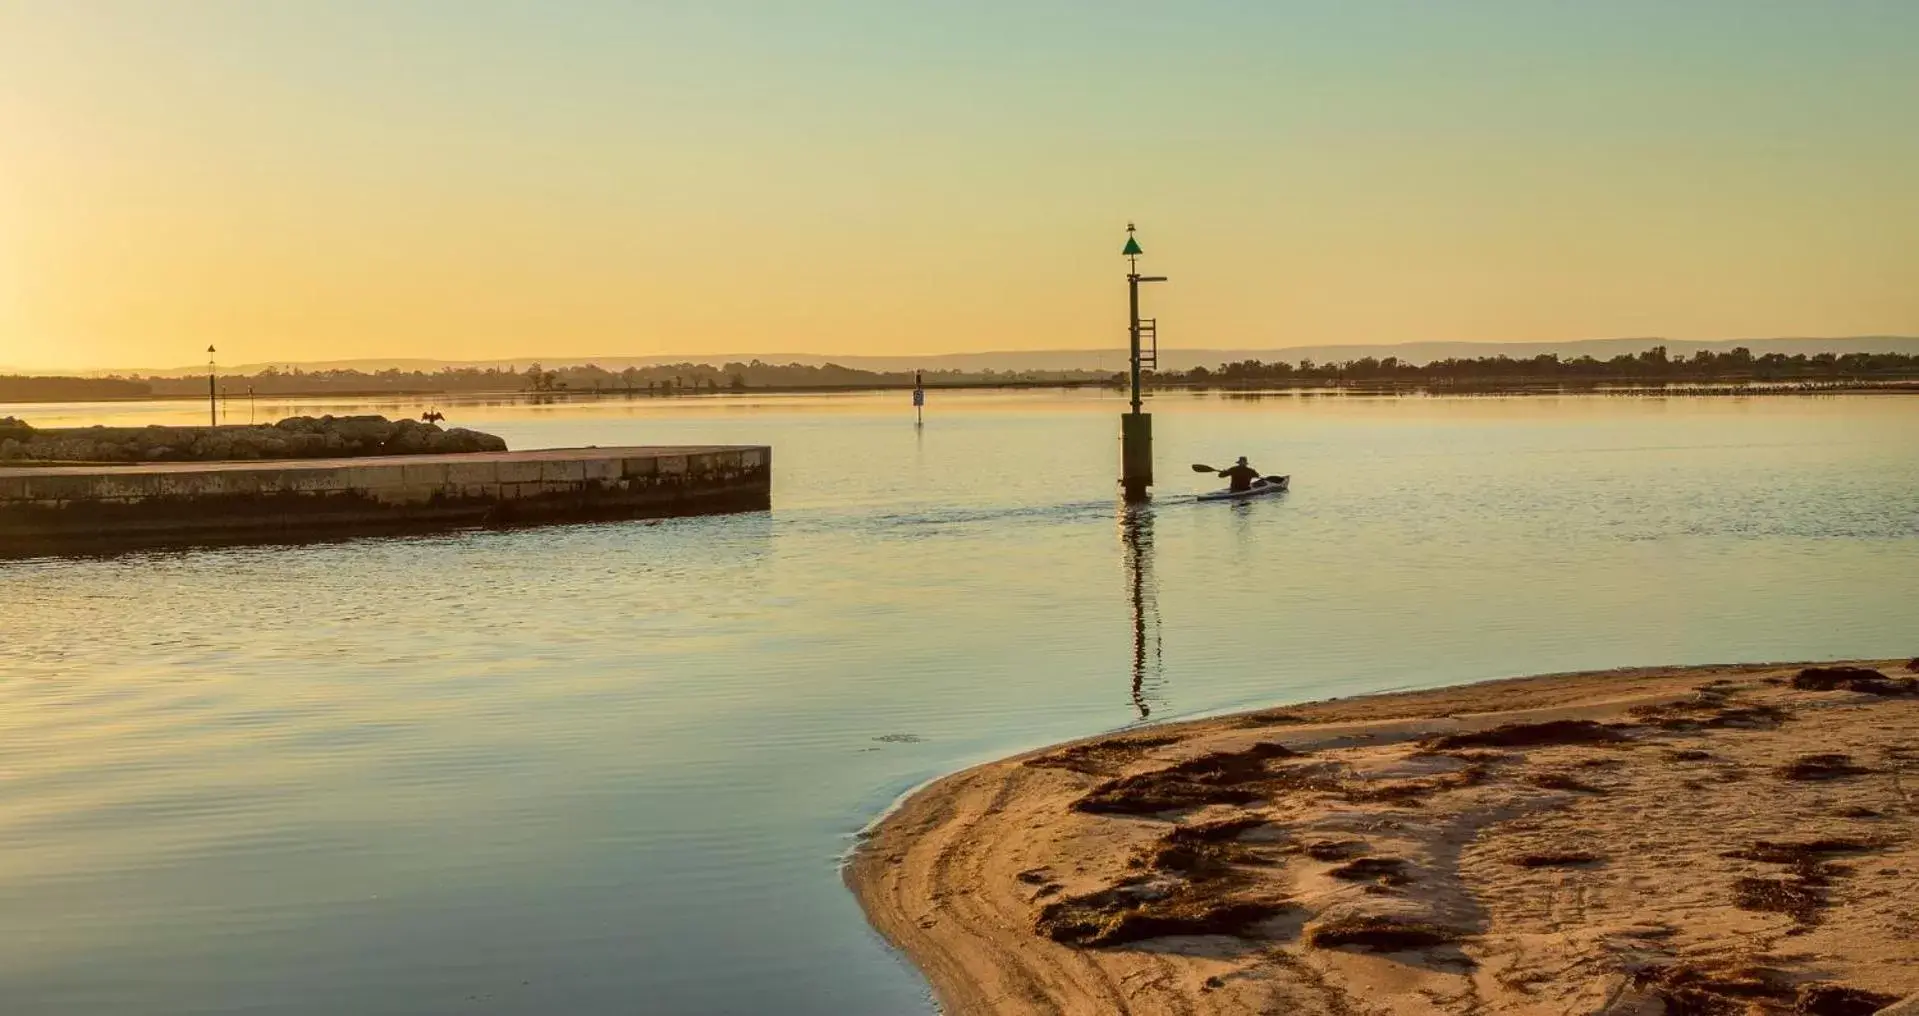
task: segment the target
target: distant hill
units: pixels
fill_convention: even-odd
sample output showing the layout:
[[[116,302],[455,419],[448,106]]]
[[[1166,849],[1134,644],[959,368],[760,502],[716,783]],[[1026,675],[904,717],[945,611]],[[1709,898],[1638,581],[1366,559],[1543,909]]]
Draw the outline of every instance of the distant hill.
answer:
[[[1643,337],[1512,343],[1478,342],[1421,342],[1379,345],[1334,344],[1272,348],[1233,348],[1161,349],[1160,365],[1170,371],[1248,360],[1338,362],[1370,356],[1420,364],[1442,359],[1499,356],[1526,358],[1553,352],[1567,358],[1587,356],[1602,360],[1624,353],[1636,353],[1655,345],[1665,345],[1673,357],[1684,357],[1702,349],[1721,352],[1744,345],[1757,356],[1775,352],[1787,355],[1854,352],[1919,354],[1919,336],[1849,336],[1759,338],[1703,342]],[[750,353],[649,355],[555,355],[479,360],[416,358],[366,359],[221,365],[222,374],[255,374],[270,366],[304,370],[435,371],[445,367],[524,368],[537,360],[548,368],[592,363],[611,371],[679,363],[718,364],[759,360],[768,364],[837,365],[867,371],[948,370],[971,372],[1123,370],[1128,359],[1125,348],[1100,349],[978,352],[917,356],[838,356],[809,353]],[[131,369],[88,371],[89,375],[182,376],[205,374],[204,365],[165,369]]]

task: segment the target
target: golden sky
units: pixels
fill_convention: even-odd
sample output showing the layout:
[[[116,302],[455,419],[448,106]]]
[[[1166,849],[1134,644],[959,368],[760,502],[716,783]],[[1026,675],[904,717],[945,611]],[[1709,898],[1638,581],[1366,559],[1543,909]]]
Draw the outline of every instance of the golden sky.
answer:
[[[416,356],[451,359],[770,352],[908,354],[1124,344],[1123,225],[1136,218],[1151,269],[1174,279],[1151,293],[1165,346],[1257,348],[1316,343],[1919,333],[1919,132],[1911,128],[1919,94],[1919,4],[1470,2],[1087,4],[1031,0],[939,5],[863,0],[602,3],[15,0],[0,3],[0,365],[35,369],[192,365],[215,343],[224,363]]]

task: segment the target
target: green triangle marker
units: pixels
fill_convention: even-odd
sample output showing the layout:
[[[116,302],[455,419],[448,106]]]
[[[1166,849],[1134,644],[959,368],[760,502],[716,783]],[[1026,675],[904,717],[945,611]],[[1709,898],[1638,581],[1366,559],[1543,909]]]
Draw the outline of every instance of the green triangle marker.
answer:
[[[1122,252],[1123,256],[1140,256],[1144,253],[1137,243],[1136,239],[1129,235],[1127,242]]]

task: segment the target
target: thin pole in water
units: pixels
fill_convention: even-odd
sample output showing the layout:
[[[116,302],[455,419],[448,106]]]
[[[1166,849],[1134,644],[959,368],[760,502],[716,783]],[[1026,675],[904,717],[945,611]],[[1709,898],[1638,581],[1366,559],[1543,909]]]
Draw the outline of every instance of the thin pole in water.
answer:
[[[915,387],[913,393],[913,404],[916,416],[916,426],[923,426],[923,409],[925,401],[925,394],[923,386],[923,376],[921,371],[915,370]]]
[[[215,348],[212,344],[206,350],[209,355],[209,374],[208,372],[210,426],[218,427],[218,413],[216,379],[216,370],[214,358]]]

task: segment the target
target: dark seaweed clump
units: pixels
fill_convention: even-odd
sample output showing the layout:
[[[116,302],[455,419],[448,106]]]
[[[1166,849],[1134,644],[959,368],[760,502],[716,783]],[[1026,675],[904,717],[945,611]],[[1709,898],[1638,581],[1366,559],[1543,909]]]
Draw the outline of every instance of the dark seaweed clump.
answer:
[[[1882,848],[1882,843],[1850,838],[1823,838],[1803,841],[1756,841],[1749,847],[1727,852],[1726,857],[1787,866],[1790,870],[1778,877],[1743,877],[1736,880],[1733,887],[1735,906],[1746,910],[1787,914],[1802,926],[1816,925],[1829,900],[1827,891],[1834,877],[1844,873],[1843,867],[1825,862],[1831,857],[1869,852]]]
[[[1834,983],[1801,984],[1795,989],[1791,979],[1774,968],[1749,965],[1714,971],[1681,964],[1640,972],[1636,981],[1662,1002],[1667,1016],[1743,1016],[1754,1011],[1775,1012],[1791,1011],[1796,1016],[1869,1016],[1898,998]]]
[[[1456,771],[1435,776],[1396,780],[1371,780],[1348,785],[1339,789],[1339,796],[1350,803],[1379,803],[1399,807],[1420,807],[1427,798],[1436,794],[1482,784],[1493,776],[1488,765],[1470,764]]]
[[[1722,970],[1707,970],[1683,964],[1641,971],[1636,978],[1637,982],[1663,1003],[1666,1016],[1740,1016],[1759,1003],[1770,1002],[1776,1007],[1793,1000],[1794,992],[1789,979],[1778,971],[1767,967],[1745,966]]]
[[[1263,818],[1245,816],[1175,828],[1139,852],[1131,861],[1132,866],[1181,876],[1192,882],[1210,881],[1232,874],[1234,865],[1269,863],[1267,858],[1251,847],[1235,842],[1240,835],[1266,823]]]
[[[1872,770],[1855,765],[1849,755],[1838,753],[1820,753],[1801,756],[1778,770],[1778,774],[1785,779],[1797,781],[1819,781],[1836,779],[1870,773]]]
[[[1277,743],[1262,742],[1240,752],[1213,752],[1157,770],[1109,780],[1099,785],[1073,804],[1075,810],[1092,813],[1149,814],[1213,804],[1243,805],[1259,800],[1263,794],[1253,784],[1269,775],[1264,763],[1271,759],[1294,756],[1294,752]]]
[[[1284,900],[1242,897],[1213,893],[1188,885],[1161,895],[1141,885],[1121,886],[1054,902],[1041,909],[1035,921],[1036,933],[1063,944],[1097,947],[1107,947],[1172,935],[1210,935],[1251,936],[1259,923],[1287,912],[1292,906]]]
[[[1234,725],[1244,728],[1257,728],[1275,726],[1302,724],[1310,722],[1306,717],[1284,712],[1260,712],[1241,716]]]
[[[1869,1016],[1899,1000],[1896,996],[1859,989],[1837,984],[1821,983],[1801,986],[1793,1011],[1798,1016]]]
[[[1909,678],[1892,679],[1876,669],[1859,667],[1842,666],[1805,668],[1792,678],[1790,686],[1802,690],[1823,691],[1848,690],[1884,696],[1919,694],[1919,679]]]
[[[1528,777],[1527,782],[1543,789],[1558,790],[1599,795],[1607,793],[1603,788],[1585,782],[1565,773],[1547,772]]]
[[[1511,859],[1511,863],[1517,866],[1527,868],[1568,867],[1579,866],[1599,862],[1602,858],[1598,855],[1583,851],[1559,851],[1522,854]]]
[[[1181,738],[1176,736],[1156,735],[1099,740],[1070,746],[1029,759],[1024,763],[1027,767],[1064,769],[1090,775],[1108,775],[1121,769],[1152,749],[1179,743]]]
[[[1822,838],[1802,841],[1756,841],[1749,847],[1723,853],[1723,857],[1775,864],[1795,864],[1812,863],[1834,856],[1866,853],[1881,849],[1881,843],[1853,838]]]
[[[1332,869],[1327,873],[1333,877],[1348,881],[1369,882],[1385,885],[1401,885],[1410,882],[1412,878],[1404,872],[1405,863],[1402,859],[1382,857],[1361,857]]]
[[[1316,860],[1329,862],[1346,860],[1364,852],[1366,845],[1363,841],[1356,840],[1317,841],[1305,846],[1304,851],[1308,856]]]
[[[1556,720],[1538,723],[1508,724],[1485,730],[1446,735],[1422,741],[1422,747],[1437,750],[1465,748],[1534,747],[1541,746],[1607,744],[1623,741],[1625,737],[1616,729],[1591,720]]]
[[[1355,915],[1320,923],[1307,931],[1306,942],[1316,948],[1355,947],[1371,951],[1391,952],[1423,948],[1447,944],[1464,937],[1460,931],[1428,923],[1374,915]]]

